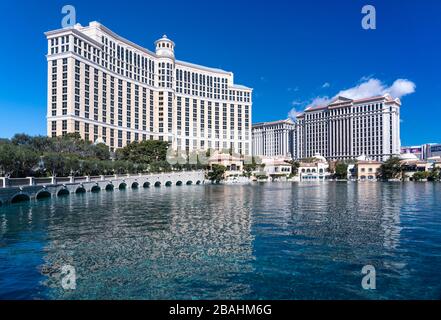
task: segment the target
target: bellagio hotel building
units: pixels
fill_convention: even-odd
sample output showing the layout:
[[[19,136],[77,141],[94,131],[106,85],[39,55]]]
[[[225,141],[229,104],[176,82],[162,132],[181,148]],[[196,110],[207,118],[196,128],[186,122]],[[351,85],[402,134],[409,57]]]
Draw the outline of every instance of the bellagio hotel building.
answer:
[[[107,144],[112,151],[123,147],[132,142],[153,139],[168,141],[174,149],[188,152],[211,149],[228,149],[243,155],[251,155],[252,89],[234,83],[233,73],[176,60],[174,52],[175,44],[165,36],[155,42],[156,50],[152,52],[121,37],[97,22],[93,22],[84,27],[78,24],[73,27],[47,32],[48,48],[48,93],[47,132],[48,136],[58,136],[70,133],[79,133],[83,139]]]

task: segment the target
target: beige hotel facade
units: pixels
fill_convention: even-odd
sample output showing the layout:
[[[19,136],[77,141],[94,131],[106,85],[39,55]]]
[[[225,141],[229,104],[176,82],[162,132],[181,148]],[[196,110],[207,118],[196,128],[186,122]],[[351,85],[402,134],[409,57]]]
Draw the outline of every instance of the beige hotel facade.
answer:
[[[304,112],[298,114],[295,121],[286,120],[257,124],[253,125],[253,155],[260,156],[290,156],[295,159],[311,158],[320,155],[331,161],[354,160],[361,156],[365,156],[373,160],[384,161],[393,156],[398,156],[400,152],[400,116],[401,100],[387,95],[354,100],[343,97],[338,97],[326,105],[306,108]]]
[[[385,95],[356,100],[343,97],[337,97],[328,105],[307,108],[303,113],[297,116],[295,137],[296,143],[294,157],[299,159],[313,157],[318,154],[329,160],[353,160],[360,156],[366,156],[372,160],[383,161],[400,154],[400,115],[401,101],[397,98],[392,98],[389,94]]]
[[[165,36],[155,42],[156,48],[155,52],[150,51],[119,36],[98,22],[92,22],[87,26],[78,25],[45,33],[48,41],[48,86],[47,131],[48,136],[58,136],[70,133],[79,133],[82,138],[94,142],[102,142],[109,146],[112,151],[135,141],[153,139],[169,141],[173,149],[188,152],[211,149],[230,149],[239,154],[251,155],[252,89],[234,83],[234,73],[185,62],[175,59],[175,43]]]

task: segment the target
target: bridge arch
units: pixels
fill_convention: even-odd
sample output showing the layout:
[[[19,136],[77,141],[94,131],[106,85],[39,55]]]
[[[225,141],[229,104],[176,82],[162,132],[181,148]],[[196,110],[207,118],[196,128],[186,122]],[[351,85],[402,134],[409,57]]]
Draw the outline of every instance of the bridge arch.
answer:
[[[167,181],[165,185],[167,187],[168,187],[172,186],[172,182],[171,181]]]
[[[91,188],[91,192],[96,193],[101,191],[101,190],[100,186],[96,185]]]
[[[145,188],[149,188],[150,186],[150,181],[149,183],[148,181],[144,183],[143,186]]]
[[[121,190],[125,190],[127,188],[127,184],[125,182],[121,182],[123,183],[120,183],[118,189]]]
[[[138,189],[139,185],[139,183],[135,181],[135,182],[132,183],[131,188],[134,189]]]
[[[156,187],[160,187],[161,186],[161,182],[157,181],[158,182],[155,182],[154,186]]]
[[[12,203],[12,204],[21,202],[30,201],[30,196],[26,194],[22,193],[18,193],[20,194],[17,194],[12,197],[10,202]]]
[[[43,190],[39,191],[36,195],[36,199],[38,200],[47,198],[51,198],[52,194],[48,191],[46,190]]]
[[[197,180],[196,184],[199,185],[201,184],[201,181],[199,180]]]
[[[76,189],[75,193],[77,194],[81,194],[86,193],[86,188],[85,190],[84,186],[80,186]]]
[[[177,181],[176,184],[178,186],[182,186],[183,182],[182,184],[182,181]]]
[[[191,185],[194,183],[190,180],[186,182],[186,185]]]
[[[57,196],[68,196],[70,193],[68,189],[67,188],[63,188],[61,189],[57,192]]]
[[[106,184],[105,190],[108,191],[113,191],[114,189],[114,185],[112,184],[108,184],[107,186]]]

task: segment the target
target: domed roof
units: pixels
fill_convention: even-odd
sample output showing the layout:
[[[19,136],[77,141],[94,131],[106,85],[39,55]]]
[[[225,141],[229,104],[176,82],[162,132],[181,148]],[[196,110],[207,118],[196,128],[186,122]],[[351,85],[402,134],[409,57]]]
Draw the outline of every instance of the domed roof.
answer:
[[[166,34],[165,34],[161,37],[163,38],[161,38],[156,41],[155,40],[155,44],[159,43],[160,42],[168,42],[173,44],[174,46],[174,42],[168,38]]]
[[[321,162],[327,162],[326,158],[325,158],[319,154],[317,152],[314,156],[314,158]]]
[[[401,154],[400,157],[401,160],[419,160],[417,156],[415,154],[409,153],[404,153],[406,154]]]
[[[155,41],[156,49],[156,54],[160,57],[162,57],[174,59],[174,49],[175,45],[173,41],[171,40],[164,34],[159,40]]]

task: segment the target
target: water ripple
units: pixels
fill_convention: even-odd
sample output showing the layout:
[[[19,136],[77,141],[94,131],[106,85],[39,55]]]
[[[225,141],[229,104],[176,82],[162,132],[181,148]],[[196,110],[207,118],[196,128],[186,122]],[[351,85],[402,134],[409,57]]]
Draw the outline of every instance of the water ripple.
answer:
[[[441,184],[415,183],[340,183],[304,184],[274,183],[245,186],[202,186],[143,189],[80,195],[0,208],[0,298],[29,299],[356,299],[437,299],[441,297],[440,277],[438,272],[441,268]],[[366,291],[361,288],[361,268],[367,264],[375,265],[377,272],[377,291]],[[65,292],[61,287],[61,267],[67,264],[74,266],[77,273],[77,290]]]

